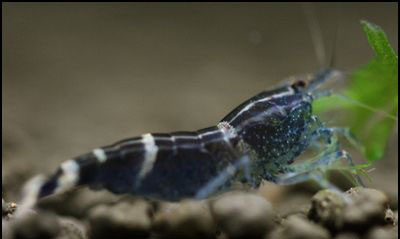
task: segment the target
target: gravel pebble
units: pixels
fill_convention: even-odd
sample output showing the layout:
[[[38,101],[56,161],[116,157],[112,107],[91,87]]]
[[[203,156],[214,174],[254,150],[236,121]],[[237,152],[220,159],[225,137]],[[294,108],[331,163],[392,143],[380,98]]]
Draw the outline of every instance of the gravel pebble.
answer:
[[[58,214],[66,216],[70,216],[78,218],[83,218],[87,216],[89,210],[94,207],[101,204],[106,204],[118,201],[118,196],[117,196],[106,190],[94,191],[87,188],[80,188],[80,189],[67,192],[49,197],[44,199],[39,202],[38,207],[42,209],[48,210],[52,210]]]
[[[321,224],[325,227],[332,231],[337,231],[343,227],[343,219],[342,215],[344,210],[345,210],[346,204],[342,196],[335,192],[328,190],[321,190],[311,198],[311,208],[307,216],[312,220]]]
[[[290,197],[286,197],[282,199],[281,200],[278,204],[274,204],[274,209],[276,210],[280,217],[285,218],[286,218],[291,215],[295,215],[297,214],[305,216],[309,211],[311,206],[310,203],[311,195],[298,193],[294,192],[290,194]]]
[[[386,209],[385,214],[385,215],[384,219],[387,224],[390,224],[394,226],[398,225],[398,212],[393,212],[390,208]]]
[[[87,237],[86,229],[84,225],[79,221],[75,219],[71,218],[61,217],[63,218],[59,218],[60,229],[60,233],[58,235],[55,239],[86,239]]]
[[[367,238],[368,239],[397,239],[398,237],[398,230],[394,230],[396,229],[392,226],[387,226],[383,227],[377,227],[373,229],[368,233]]]
[[[290,216],[285,220],[284,220],[281,227],[271,233],[267,238],[272,239],[329,239],[330,237],[328,230],[319,225],[309,221],[304,217],[296,215],[292,215],[294,216]]]
[[[385,213],[388,203],[388,199],[384,193],[374,189],[355,187],[346,192],[351,202],[346,202],[343,196],[335,192],[328,190],[321,190],[311,199],[311,208],[308,214],[309,218],[314,221],[320,223],[326,227],[331,231],[335,233],[341,231],[354,231],[362,234],[366,232],[367,229],[372,227],[375,225],[381,225],[385,223]]]
[[[388,199],[384,193],[375,189],[357,187],[351,189],[347,192],[352,200],[352,203],[347,205],[346,210],[344,210],[343,219],[344,217],[344,224],[345,229],[352,230],[358,230],[361,232],[365,232],[366,228],[370,228],[374,225],[380,225],[385,223],[385,213],[388,203]]]
[[[12,224],[8,221],[3,219],[2,222],[2,239],[12,239],[13,237],[12,230],[10,224]]]
[[[242,193],[229,193],[231,194],[226,194],[219,198],[211,202],[211,211],[221,231],[227,234],[231,238],[255,238],[263,236],[274,227],[275,214],[270,203],[264,198],[258,195]]]
[[[214,238],[216,233],[216,225],[212,217],[208,203],[204,200],[200,201],[187,200],[179,203],[162,203],[158,211],[154,214],[153,231],[158,235],[168,238]]]
[[[11,224],[13,232],[14,238],[19,239],[40,239],[53,238],[57,236],[60,230],[60,227],[58,219],[56,215],[52,213],[48,212],[43,212],[37,213],[29,212],[31,213],[26,213],[18,217],[11,221]]]
[[[90,234],[91,238],[128,238],[145,237],[149,235],[151,226],[151,220],[150,215],[151,207],[145,200],[137,200],[132,202],[125,201],[112,205],[99,205],[91,209],[89,212]]]
[[[333,238],[335,239],[361,239],[361,238],[357,233],[349,232],[342,232],[344,233],[340,233]]]
[[[17,204],[15,203],[9,203],[2,199],[2,218],[7,220],[11,218],[13,213],[14,213],[17,208]]]

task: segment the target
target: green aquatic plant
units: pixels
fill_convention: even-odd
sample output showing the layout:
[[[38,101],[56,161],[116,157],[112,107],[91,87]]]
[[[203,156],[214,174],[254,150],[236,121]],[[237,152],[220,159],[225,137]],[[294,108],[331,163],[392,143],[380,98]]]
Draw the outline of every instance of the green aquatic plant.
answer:
[[[382,158],[390,136],[397,122],[398,106],[398,56],[390,45],[384,31],[378,26],[366,21],[360,21],[369,43],[375,54],[374,58],[366,65],[360,67],[353,72],[349,77],[349,86],[343,91],[321,100],[315,102],[313,106],[316,112],[323,112],[335,109],[346,109],[347,116],[346,120],[353,133],[359,138],[364,146],[362,150],[368,162],[367,164],[359,165],[358,168],[364,168],[368,166],[373,162]]]

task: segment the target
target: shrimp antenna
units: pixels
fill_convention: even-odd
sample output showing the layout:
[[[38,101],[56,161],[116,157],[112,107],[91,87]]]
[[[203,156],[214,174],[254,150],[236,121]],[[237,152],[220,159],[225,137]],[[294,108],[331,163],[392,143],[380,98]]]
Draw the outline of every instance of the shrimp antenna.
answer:
[[[320,68],[326,66],[326,52],[323,40],[322,35],[321,29],[317,20],[313,5],[310,3],[303,3],[302,6],[305,17],[306,17],[307,25],[310,31],[311,37],[313,44],[317,60],[320,65]]]
[[[353,99],[343,94],[335,93],[335,95],[341,98],[346,100],[351,103],[365,109],[375,113],[379,114],[383,116],[397,121],[398,119],[399,118],[383,110],[377,109],[368,105]]]
[[[336,65],[336,50],[338,39],[340,22],[341,16],[340,18],[341,9],[342,9],[340,5],[336,7],[335,8],[335,13],[337,21],[335,21],[334,34],[332,43],[331,52],[329,63],[329,67],[335,67]]]
[[[334,68],[336,64],[336,50],[338,38],[338,32],[339,28],[337,23],[335,26],[335,27],[333,39],[331,51],[329,62],[329,65],[327,66]]]

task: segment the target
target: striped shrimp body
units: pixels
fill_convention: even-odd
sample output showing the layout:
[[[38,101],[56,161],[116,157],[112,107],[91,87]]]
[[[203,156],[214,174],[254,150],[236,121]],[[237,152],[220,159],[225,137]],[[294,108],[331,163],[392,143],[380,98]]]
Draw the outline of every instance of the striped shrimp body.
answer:
[[[342,75],[339,71],[327,69],[318,73],[309,81],[298,80],[292,83],[268,91],[264,91],[244,102],[231,112],[215,126],[192,132],[177,132],[166,134],[145,134],[139,137],[124,140],[108,146],[102,147],[64,162],[55,173],[38,187],[38,198],[61,192],[79,185],[87,185],[94,189],[105,188],[116,194],[129,193],[162,200],[175,201],[187,198],[205,198],[216,192],[227,189],[235,182],[245,183],[256,189],[264,179],[279,184],[291,184],[313,179],[325,187],[336,188],[320,174],[331,165],[345,158],[351,166],[352,162],[348,153],[340,149],[337,137],[340,133],[347,137],[351,142],[355,142],[348,130],[343,128],[327,128],[312,112],[311,104],[314,99],[323,96],[327,92],[315,90],[325,81]],[[291,164],[307,149],[318,144],[317,156],[305,163]]]
[[[98,148],[88,153],[67,161],[62,164],[55,175],[42,187],[39,198],[59,191],[63,191],[75,185],[89,185],[95,188],[105,188],[115,193],[130,193],[167,200],[178,200],[185,197],[191,197],[195,195],[197,190],[203,186],[223,169],[234,163],[235,159],[239,157],[233,149],[233,136],[224,123],[219,125],[194,132],[178,132],[167,134],[145,134],[140,137],[133,138],[121,141],[109,146]]]

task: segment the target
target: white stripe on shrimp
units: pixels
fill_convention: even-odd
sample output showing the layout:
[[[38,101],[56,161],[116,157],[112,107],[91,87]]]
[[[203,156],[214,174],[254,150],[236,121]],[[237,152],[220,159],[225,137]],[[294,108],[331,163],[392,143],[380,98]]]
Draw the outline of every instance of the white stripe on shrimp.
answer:
[[[79,170],[80,168],[77,162],[73,160],[68,160],[63,163],[62,163],[60,167],[62,171],[62,175],[58,178],[58,182],[57,180],[58,185],[54,193],[63,192],[75,186],[79,180]]]
[[[103,163],[107,160],[107,156],[104,151],[103,149],[99,148],[95,149],[92,152],[95,156],[99,162],[99,163]]]
[[[156,160],[158,149],[158,148],[155,143],[154,137],[150,134],[144,134],[142,137],[142,143],[144,144],[145,152],[145,157],[141,167],[141,169],[138,175],[138,179],[137,183],[140,184],[140,182],[152,169]]]
[[[231,122],[233,121],[239,116],[250,109],[251,108],[256,104],[260,103],[261,102],[269,101],[272,99],[274,99],[286,96],[295,94],[295,91],[290,87],[288,87],[286,91],[263,98],[260,99],[249,104],[245,107],[234,117],[230,120]]]

